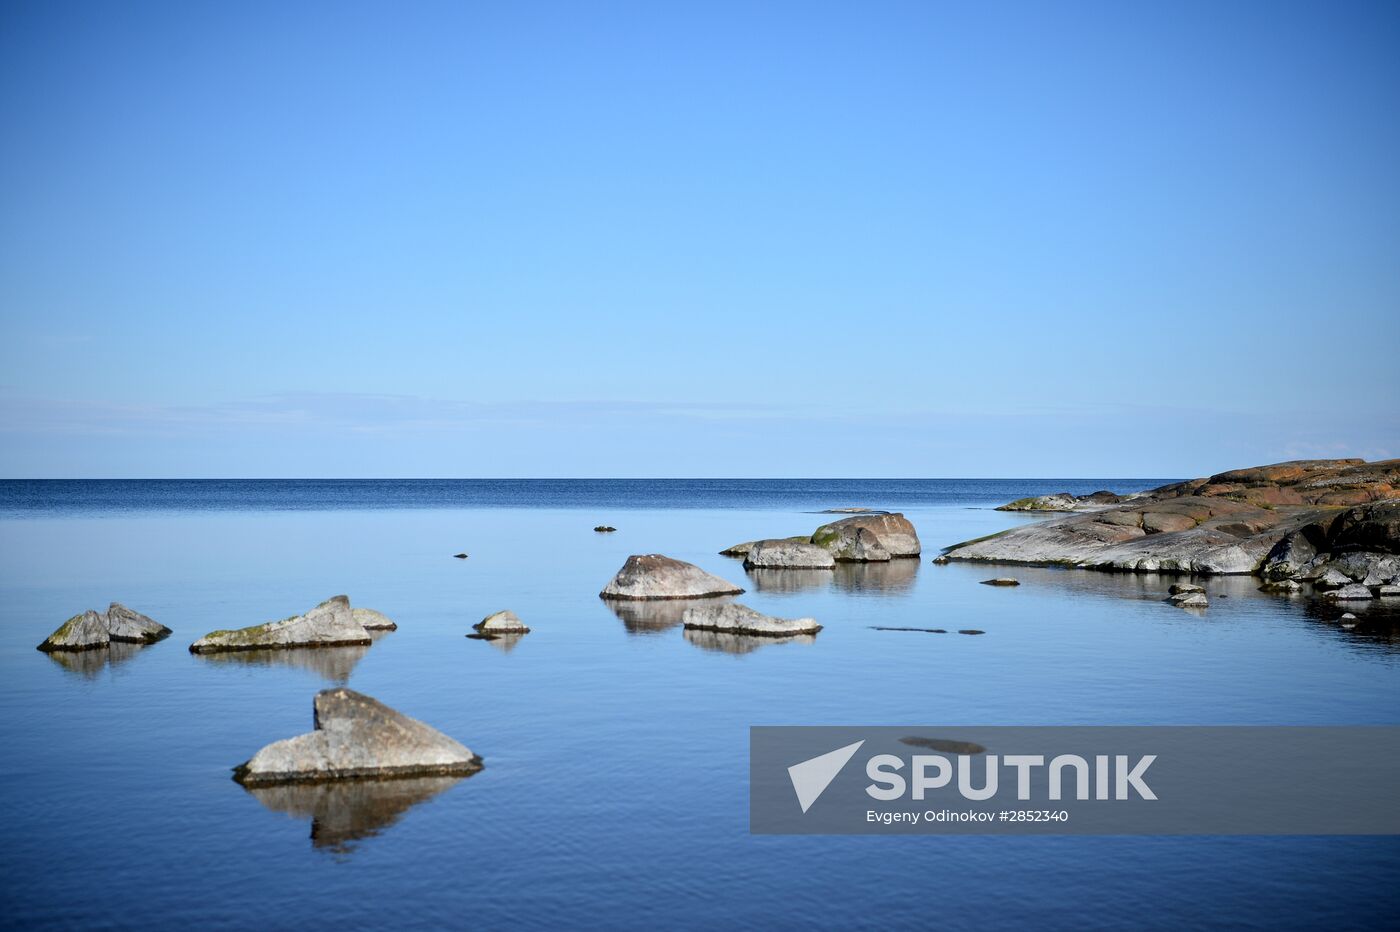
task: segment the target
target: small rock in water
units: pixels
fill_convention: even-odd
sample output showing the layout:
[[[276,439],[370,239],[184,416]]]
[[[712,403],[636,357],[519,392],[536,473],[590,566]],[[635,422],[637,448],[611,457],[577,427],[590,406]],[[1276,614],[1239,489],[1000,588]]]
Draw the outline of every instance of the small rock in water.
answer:
[[[214,631],[199,639],[189,648],[192,653],[203,653],[271,648],[275,649],[372,644],[369,633],[354,617],[347,596],[340,595],[327,600],[305,614],[246,628]]]
[[[946,555],[940,555],[937,557],[933,558],[932,563],[936,565],[946,565],[951,562]]]
[[[1209,603],[1208,599],[1204,592],[1183,592],[1169,597],[1166,601],[1180,608],[1207,608]]]
[[[1174,584],[1169,587],[1169,593],[1173,595],[1197,593],[1205,593],[1206,590],[1202,586],[1193,584]]]
[[[43,652],[92,650],[108,646],[111,640],[107,626],[102,616],[97,611],[89,610],[69,619],[36,648]]]
[[[600,533],[608,533],[615,532],[617,528],[610,526],[600,525],[594,527],[593,530]]]
[[[687,629],[713,631],[754,636],[781,637],[802,634],[816,634],[823,627],[812,618],[786,619],[765,615],[745,606],[733,603],[688,607],[683,616],[683,626]]]
[[[1285,579],[1276,581],[1267,581],[1259,587],[1260,591],[1268,592],[1289,593],[1296,593],[1302,590],[1302,584],[1295,580],[1291,579]]]
[[[782,540],[762,540],[754,543],[745,556],[744,566],[750,568],[795,569],[830,569],[835,567],[835,559],[830,551],[809,542]]]
[[[980,635],[985,634],[985,631],[978,629],[960,629],[957,633],[967,635]]]
[[[946,629],[936,628],[899,627],[881,626],[869,626],[872,630],[883,631],[917,632],[926,633],[947,633]]]
[[[1374,598],[1370,589],[1363,585],[1353,583],[1323,594],[1323,598],[1333,601],[1361,601],[1370,600]]]
[[[670,599],[707,597],[738,594],[744,590],[691,564],[658,554],[631,555],[615,576],[599,594],[603,599]]]
[[[1019,580],[1008,577],[1000,577],[987,580],[983,580],[981,584],[992,586],[1020,586]]]
[[[1317,589],[1334,589],[1344,587],[1353,582],[1351,578],[1335,568],[1330,568],[1314,579],[1313,584]]]
[[[1338,620],[1341,627],[1345,629],[1352,629],[1356,627],[1358,622],[1357,616],[1351,613],[1344,613]]]
[[[117,602],[112,602],[104,616],[112,641],[147,644],[156,642],[170,635],[171,629],[140,613],[136,612]]]
[[[268,745],[234,770],[237,782],[252,785],[374,777],[395,777],[470,774],[482,769],[482,760],[463,745],[427,725],[402,714],[365,695],[344,687],[320,691],[314,699],[314,731]]]
[[[386,616],[376,610],[365,608],[352,608],[352,619],[367,630],[397,630],[397,624]]]
[[[523,624],[513,611],[503,610],[491,614],[473,626],[475,633],[466,635],[470,638],[490,640],[499,637],[510,635],[521,635],[529,633],[531,629]]]
[[[985,753],[986,748],[978,743],[947,739],[930,738],[921,736],[900,737],[900,743],[911,746],[925,748],[946,753],[961,755],[972,755]]]
[[[464,552],[453,554],[454,558],[461,559],[468,559],[468,554]]]

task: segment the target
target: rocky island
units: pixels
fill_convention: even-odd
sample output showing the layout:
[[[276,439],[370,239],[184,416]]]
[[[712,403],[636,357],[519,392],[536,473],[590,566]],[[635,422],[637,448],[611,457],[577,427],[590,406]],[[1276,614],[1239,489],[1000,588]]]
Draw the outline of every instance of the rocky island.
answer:
[[[1375,462],[1349,459],[1296,461],[1238,470],[1160,487],[1084,513],[1034,523],[946,548],[945,559],[1025,564],[1059,565],[1090,569],[1189,574],[1257,574],[1274,583],[1309,583],[1320,589],[1365,586],[1367,597],[1388,595],[1400,569],[1400,460]]]

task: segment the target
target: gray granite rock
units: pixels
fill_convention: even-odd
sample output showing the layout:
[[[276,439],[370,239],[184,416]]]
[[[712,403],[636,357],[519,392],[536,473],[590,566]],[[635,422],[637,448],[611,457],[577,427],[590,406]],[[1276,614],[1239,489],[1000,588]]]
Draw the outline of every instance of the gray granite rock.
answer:
[[[822,569],[835,567],[835,559],[829,550],[808,542],[777,539],[757,541],[748,551],[743,564],[747,567],[761,568]]]
[[[658,554],[629,556],[624,565],[599,595],[606,599],[677,599],[739,594],[745,590],[691,564]]]
[[[104,617],[112,641],[147,644],[156,642],[170,635],[171,629],[140,613],[136,612],[117,602],[112,602]]]
[[[1351,577],[1335,567],[1329,567],[1313,578],[1313,585],[1318,589],[1335,589],[1349,585],[1354,581]]]
[[[397,630],[397,624],[385,615],[373,609],[354,607],[352,611],[352,619],[368,631],[385,630]]]
[[[1358,583],[1354,583],[1325,593],[1323,598],[1333,601],[1365,601],[1373,599],[1374,595],[1369,588]]]
[[[245,650],[363,644],[370,644],[372,640],[367,630],[355,620],[347,597],[342,595],[327,600],[305,614],[246,628],[213,631],[198,640],[189,648],[192,653]]]
[[[1209,604],[1207,596],[1203,593],[1199,592],[1192,592],[1190,593],[1183,593],[1171,596],[1167,601],[1176,606],[1182,608],[1206,608]]]
[[[719,552],[721,555],[738,557],[739,556],[747,556],[748,554],[756,544],[770,542],[754,540],[756,541],[748,541],[733,545]],[[779,539],[786,541],[797,543],[810,543],[810,536],[794,536],[794,537]]]
[[[490,638],[508,635],[521,635],[529,633],[531,629],[524,624],[513,611],[503,610],[494,613],[472,626],[476,634],[467,637]]]
[[[859,515],[822,525],[812,535],[812,543],[830,550],[838,560],[861,561],[920,556],[921,545],[913,524],[900,513],[881,514]]]
[[[84,651],[107,647],[111,641],[110,634],[104,617],[93,609],[71,617],[38,646],[38,650],[46,652],[67,651]]]
[[[425,724],[396,711],[367,696],[344,687],[325,690],[317,694],[314,701],[314,731],[267,745],[235,770],[235,779],[246,785],[305,782],[355,778],[454,775],[470,774],[482,768],[481,759],[460,743]]]
[[[683,624],[686,629],[713,631],[739,635],[773,637],[783,637],[802,634],[815,634],[823,627],[810,617],[787,619],[769,616],[737,603],[725,603],[689,607],[683,615]]]

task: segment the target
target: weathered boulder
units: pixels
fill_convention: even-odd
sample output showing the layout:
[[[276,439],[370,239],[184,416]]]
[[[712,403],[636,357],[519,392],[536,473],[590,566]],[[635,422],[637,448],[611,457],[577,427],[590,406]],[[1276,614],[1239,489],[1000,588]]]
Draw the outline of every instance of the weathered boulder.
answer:
[[[1310,523],[1281,538],[1266,556],[1260,574],[1266,579],[1280,580],[1298,577],[1318,555],[1321,549],[1326,546],[1326,530],[1321,523]]]
[[[1000,577],[981,581],[981,584],[990,586],[1003,587],[1020,586],[1019,580],[1011,577]]]
[[[763,541],[747,541],[733,545],[719,552],[720,555],[731,556],[746,556],[756,544],[771,542],[771,539]],[[779,540],[797,543],[810,543],[810,536],[795,536]]]
[[[1325,571],[1313,578],[1313,586],[1318,589],[1334,589],[1343,587],[1353,582],[1352,578],[1338,569],[1329,567]]]
[[[757,541],[749,550],[744,561],[745,567],[764,568],[821,569],[835,567],[835,559],[829,550],[811,543],[782,539]]]
[[[531,629],[524,624],[513,611],[505,610],[493,613],[471,627],[477,632],[466,636],[471,637],[488,639],[506,635],[521,635],[529,633]]]
[[[386,616],[376,610],[356,607],[352,609],[352,618],[368,631],[383,630],[397,630],[397,624]]]
[[[303,615],[240,629],[213,631],[198,640],[188,648],[194,653],[280,648],[311,647],[338,645],[369,644],[373,641],[365,628],[355,620],[346,596],[340,595],[328,599]]]
[[[1167,601],[1176,606],[1182,608],[1206,608],[1209,604],[1207,596],[1201,592],[1190,592],[1170,596]]]
[[[235,779],[246,785],[318,781],[350,778],[455,775],[469,774],[481,769],[481,759],[460,743],[425,724],[396,711],[367,696],[344,687],[325,690],[317,694],[314,701],[314,731],[265,746],[249,760],[235,768]]]
[[[624,565],[599,595],[606,599],[677,599],[739,594],[744,590],[691,564],[658,554],[630,555]]]
[[[1102,490],[1083,496],[1075,496],[1067,492],[1023,498],[998,507],[998,511],[1072,512],[1091,511],[1101,510],[1123,502],[1125,498],[1106,490]]]
[[[171,629],[140,613],[136,612],[117,602],[112,602],[104,616],[111,640],[131,643],[150,644],[171,635]]]
[[[88,610],[69,619],[40,644],[37,649],[45,652],[68,651],[84,651],[107,647],[112,640],[104,617],[96,611]]]
[[[859,515],[826,524],[816,529],[811,538],[812,543],[830,550],[837,560],[877,560],[893,557],[918,557],[921,552],[921,545],[913,524],[900,513]],[[873,540],[858,534],[862,530],[873,536]],[[878,556],[882,552],[887,553],[888,557]]]
[[[786,619],[769,616],[737,603],[725,603],[691,607],[683,614],[683,625],[687,629],[712,631],[750,636],[781,637],[803,634],[815,634],[823,627],[812,618]]]
[[[1368,587],[1357,583],[1353,583],[1325,593],[1323,598],[1334,601],[1365,601],[1373,599],[1374,595]]]

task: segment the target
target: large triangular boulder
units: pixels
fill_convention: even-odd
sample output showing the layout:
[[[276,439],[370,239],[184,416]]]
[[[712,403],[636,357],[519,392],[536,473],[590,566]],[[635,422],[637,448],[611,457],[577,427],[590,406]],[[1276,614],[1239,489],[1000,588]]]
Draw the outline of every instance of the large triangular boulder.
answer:
[[[147,644],[156,642],[170,635],[171,629],[138,612],[134,611],[119,603],[112,602],[105,616],[111,641]]]
[[[38,645],[38,649],[45,652],[92,650],[107,647],[110,643],[111,639],[104,616],[92,609],[72,617],[51,634],[45,641]]]
[[[465,746],[428,725],[406,716],[366,695],[343,687],[318,692],[314,701],[314,731],[267,745],[235,770],[235,779],[246,785],[258,785],[356,778],[456,775],[470,774],[482,768],[481,759]]]
[[[657,554],[629,556],[625,564],[599,595],[606,599],[672,599],[706,597],[739,594],[745,590],[689,563]]]

